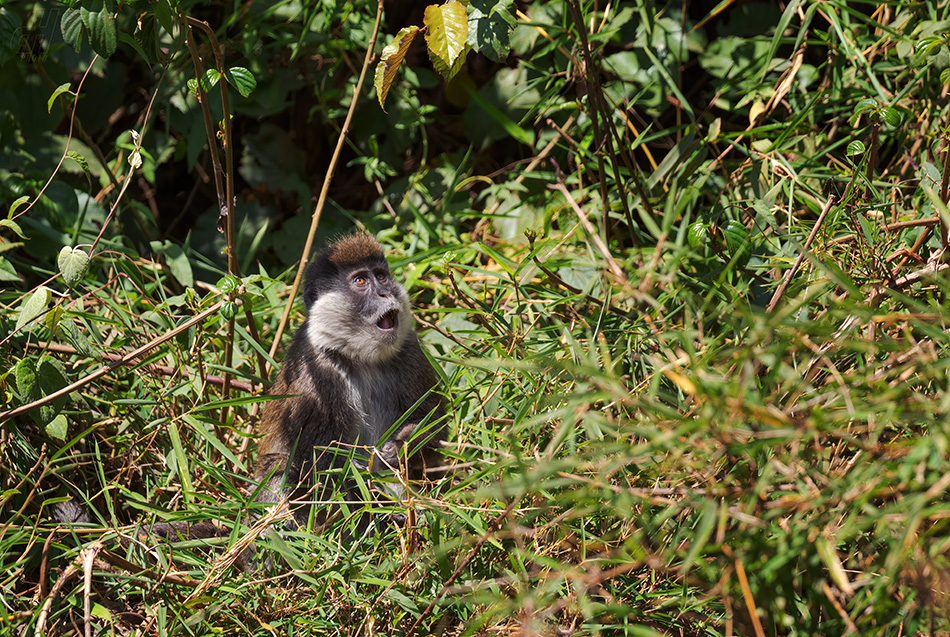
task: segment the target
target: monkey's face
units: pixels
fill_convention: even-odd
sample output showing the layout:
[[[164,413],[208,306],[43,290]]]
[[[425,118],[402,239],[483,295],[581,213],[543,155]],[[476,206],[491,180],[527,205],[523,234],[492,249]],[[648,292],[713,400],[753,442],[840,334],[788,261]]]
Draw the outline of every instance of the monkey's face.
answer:
[[[316,296],[309,309],[307,330],[311,343],[316,347],[334,350],[356,362],[373,364],[387,360],[398,352],[411,328],[411,319],[406,290],[391,277],[387,263],[380,261],[340,270],[334,285]]]

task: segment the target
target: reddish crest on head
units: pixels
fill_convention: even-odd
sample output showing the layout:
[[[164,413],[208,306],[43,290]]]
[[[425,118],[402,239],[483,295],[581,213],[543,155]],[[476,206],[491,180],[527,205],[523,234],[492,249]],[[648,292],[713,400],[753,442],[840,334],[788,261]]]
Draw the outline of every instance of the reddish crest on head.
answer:
[[[350,266],[370,260],[383,258],[383,251],[381,245],[373,236],[363,233],[354,233],[335,242],[328,248],[326,256],[331,263],[338,267]]]

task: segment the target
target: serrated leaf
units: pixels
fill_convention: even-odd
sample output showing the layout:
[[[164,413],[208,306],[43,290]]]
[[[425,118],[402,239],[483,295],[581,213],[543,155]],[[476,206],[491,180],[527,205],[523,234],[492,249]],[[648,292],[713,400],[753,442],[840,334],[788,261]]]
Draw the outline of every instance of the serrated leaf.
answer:
[[[27,239],[26,235],[23,232],[19,224],[11,219],[0,219],[0,228],[5,227],[9,228],[22,239]],[[28,197],[22,197],[18,202],[24,199],[28,200]],[[14,206],[17,206],[17,203],[15,202]],[[10,211],[15,210],[15,207]]]
[[[102,57],[109,57],[116,51],[118,37],[114,17],[110,9],[102,3],[95,3],[94,9],[88,9],[84,6],[80,8],[80,14],[84,25],[89,34],[90,42],[94,51]]]
[[[26,325],[45,312],[52,297],[51,291],[44,286],[41,286],[28,298],[21,304],[17,321],[16,329],[19,329]]]
[[[221,278],[216,285],[220,292],[224,294],[230,294],[235,292],[240,287],[240,280],[235,276],[228,274]]]
[[[63,414],[59,414],[52,419],[45,427],[46,432],[50,437],[60,441],[65,441],[68,431],[68,420]]]
[[[150,65],[165,62],[165,57],[161,49],[159,41],[158,26],[158,22],[154,16],[146,14],[138,22],[138,28],[134,33],[132,38],[136,46],[141,52]],[[157,5],[161,3],[155,4],[157,14]]]
[[[240,95],[245,98],[249,96],[257,86],[256,78],[249,70],[243,67],[233,67],[227,70],[227,80],[233,87],[237,89]]]
[[[96,359],[101,359],[101,355],[81,331],[78,326],[73,320],[66,319],[60,321],[60,328],[74,349],[81,355]]]
[[[82,16],[78,7],[74,7],[66,10],[63,14],[60,25],[64,41],[72,47],[76,52],[80,51],[83,26]]]
[[[68,382],[64,369],[59,361],[48,355],[43,355],[37,364],[36,373],[37,383],[40,395],[47,396],[56,392],[67,386]],[[51,422],[63,408],[67,401],[67,396],[61,396],[52,403],[39,408],[35,414],[34,420],[39,424],[45,424]]]
[[[88,163],[83,155],[82,155],[76,151],[69,150],[71,151],[67,151],[66,156],[78,164],[87,176],[91,175]]]
[[[28,202],[30,198],[27,194],[16,199],[11,206],[8,213],[8,217],[12,217],[15,213],[18,208]]]
[[[743,224],[736,220],[728,220],[723,228],[723,235],[725,239],[727,253],[735,262],[738,267],[743,267],[748,261],[751,256],[752,250],[751,238],[749,232]]]
[[[464,59],[464,54],[467,50],[468,20],[465,8],[460,1],[454,0],[442,5],[430,5],[425,9],[424,22],[427,28],[426,36],[430,58],[435,69],[448,81],[458,72]]]
[[[901,124],[903,119],[900,112],[896,109],[891,107],[886,107],[881,110],[881,117],[887,124],[893,127],[899,127]]]
[[[864,155],[866,149],[864,143],[858,140],[856,140],[849,143],[846,149],[846,156]]]
[[[71,288],[81,281],[87,270],[89,261],[88,253],[80,249],[64,246],[59,253],[57,261],[59,269],[67,286]]]
[[[936,47],[941,45],[943,41],[939,36],[927,36],[918,41],[915,47],[915,52],[919,54],[920,53],[929,52]]]
[[[689,245],[693,248],[697,248],[707,245],[709,241],[710,227],[706,222],[698,221],[691,224],[688,228],[687,237]]]
[[[216,70],[218,69],[207,69],[204,75],[202,86],[207,91],[216,86],[219,82],[221,78],[221,73]]]
[[[476,51],[497,62],[503,62],[507,59],[510,49],[510,35],[516,23],[515,17],[512,12],[513,4],[512,0],[472,0],[469,4],[468,31],[467,45]]]
[[[381,108],[385,111],[384,103],[400,66],[404,59],[408,49],[420,29],[415,26],[402,28],[394,39],[382,50],[380,60],[376,68],[374,83]]]
[[[50,113],[54,102],[58,96],[65,92],[69,91],[71,84],[67,82],[67,83],[62,84],[55,89],[52,94],[48,101],[48,113]]]
[[[36,369],[35,364],[31,358],[24,358],[17,363],[14,367],[14,376],[16,383],[18,396],[22,403],[28,403],[35,399],[38,388],[36,380]]]

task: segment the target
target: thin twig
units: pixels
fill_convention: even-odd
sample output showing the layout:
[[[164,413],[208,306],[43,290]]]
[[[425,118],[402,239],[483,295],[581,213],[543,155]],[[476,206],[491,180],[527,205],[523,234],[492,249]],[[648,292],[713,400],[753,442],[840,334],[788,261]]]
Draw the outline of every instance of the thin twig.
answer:
[[[774,294],[765,311],[771,313],[783,296],[791,280],[799,268],[806,255],[824,220],[831,208],[834,202],[834,196],[832,195],[825,204],[817,220],[793,265],[788,271],[779,287]]]
[[[45,352],[54,352],[72,355],[82,355],[74,347],[67,345],[42,341],[26,343],[26,348],[39,350]],[[180,376],[191,379],[192,375],[186,368],[176,367],[154,364],[149,364],[143,368],[154,374],[171,377]],[[224,385],[224,380],[221,376],[199,373],[194,374],[203,382],[211,385],[220,386]],[[255,388],[253,383],[232,380],[230,384],[234,388],[250,393],[254,392]],[[123,359],[124,355],[100,352],[98,356],[111,362]]]
[[[409,631],[409,634],[415,634],[415,632],[424,618],[430,614],[439,600],[445,595],[452,583],[456,580],[463,570],[475,557],[484,544],[500,526],[503,521],[508,517],[514,508],[517,501],[513,500],[490,524],[482,536],[476,543],[471,551],[446,581],[441,590],[417,619]]]
[[[379,0],[375,24],[367,47],[361,72],[353,93],[353,97],[328,167],[318,200],[313,213],[311,224],[291,291],[286,305],[269,351],[269,357],[273,359],[280,344],[281,338],[287,324],[313,244],[314,238],[326,200],[330,184],[359,98],[369,64],[375,57],[374,48],[380,26],[383,8],[383,1]]]
[[[598,232],[574,199],[566,187],[563,181],[563,176],[559,176],[558,183],[549,185],[549,188],[556,190],[562,193],[584,227],[598,251],[602,254],[611,272],[619,283],[627,286],[629,283],[622,269],[610,253],[606,245],[603,241]]]
[[[22,415],[42,406],[47,405],[96,380],[118,368],[132,363],[143,354],[175,337],[218,311],[222,305],[223,301],[218,301],[209,308],[170,331],[156,338],[128,354],[99,369],[91,374],[59,390],[30,403],[5,412],[0,413],[0,424],[17,416]]]

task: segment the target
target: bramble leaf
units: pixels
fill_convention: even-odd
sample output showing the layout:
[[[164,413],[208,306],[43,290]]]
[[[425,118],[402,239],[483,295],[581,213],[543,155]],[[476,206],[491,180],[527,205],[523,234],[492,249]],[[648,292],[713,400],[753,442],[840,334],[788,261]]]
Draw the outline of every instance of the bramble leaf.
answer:
[[[385,101],[400,66],[412,42],[419,31],[419,27],[411,26],[401,29],[394,39],[382,50],[380,60],[376,68],[374,82],[380,107],[385,111]]]
[[[257,85],[256,79],[252,73],[247,69],[243,67],[233,67],[227,70],[227,80],[239,93],[243,97],[248,97],[253,91]]]
[[[94,51],[102,57],[109,57],[116,51],[118,37],[114,17],[110,8],[103,3],[94,3],[93,8],[88,10],[85,5],[80,8],[81,19],[89,34],[90,42]]]
[[[430,58],[436,71],[448,82],[460,69],[468,49],[466,42],[468,35],[468,20],[465,8],[460,1],[454,0],[442,5],[429,5],[425,11],[424,22],[427,28],[426,36]]]

